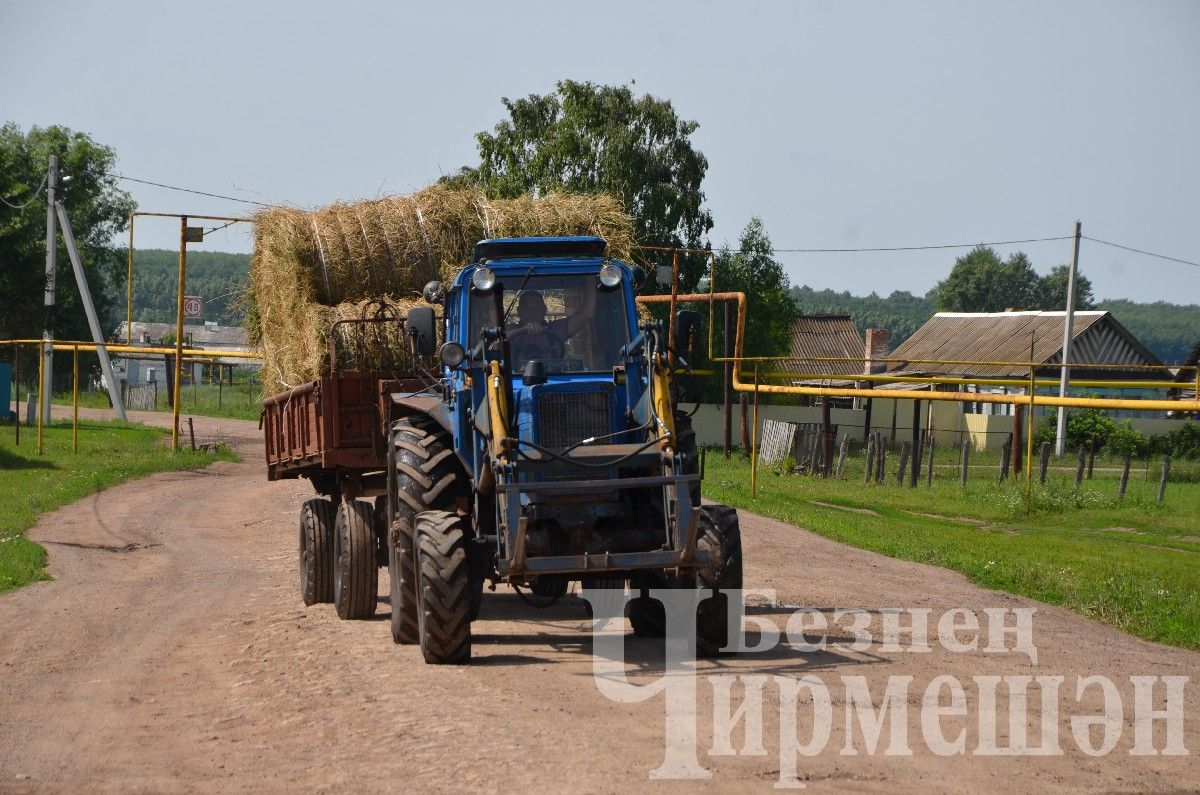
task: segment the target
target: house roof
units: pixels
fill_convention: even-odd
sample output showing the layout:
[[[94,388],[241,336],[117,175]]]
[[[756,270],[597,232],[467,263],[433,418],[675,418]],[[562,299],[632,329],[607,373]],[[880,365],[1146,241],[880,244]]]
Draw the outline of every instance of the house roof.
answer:
[[[858,375],[864,371],[864,341],[849,315],[804,315],[797,319],[792,330],[790,356],[814,359],[837,358],[854,360],[843,362],[800,361],[779,362],[780,371],[796,373],[819,373],[833,375]]]
[[[979,313],[937,313],[892,353],[889,366],[890,371],[922,371],[938,375],[970,375],[982,377],[1006,377],[1028,375],[1028,368],[1015,364],[968,365],[943,362],[1037,362],[1047,367],[1061,362],[1064,316],[1063,310]],[[1099,364],[1158,365],[1162,362],[1106,311],[1076,311],[1074,315],[1071,358],[1074,362]],[[1163,377],[1161,372],[1146,371],[1146,377]]]
[[[1200,342],[1198,342],[1189,355],[1182,364],[1183,366],[1178,371],[1175,380],[1182,382],[1192,382],[1196,380],[1196,371],[1186,368],[1200,365]]]
[[[235,326],[218,326],[214,330],[202,325],[192,325],[184,324],[184,336],[191,335],[193,347],[211,347],[244,350],[248,348],[245,328]],[[147,332],[152,344],[157,345],[165,335],[175,333],[176,325],[171,323],[132,322],[132,337],[133,345],[138,345],[143,331]],[[123,341],[126,337],[125,323],[121,323],[115,331],[117,338]]]

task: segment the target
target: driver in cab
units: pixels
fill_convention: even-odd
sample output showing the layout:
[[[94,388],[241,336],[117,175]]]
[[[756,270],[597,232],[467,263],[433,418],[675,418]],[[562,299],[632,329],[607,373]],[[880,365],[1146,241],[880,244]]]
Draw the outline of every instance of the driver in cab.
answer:
[[[518,365],[533,359],[546,360],[555,360],[564,358],[566,354],[566,343],[590,322],[594,315],[596,303],[595,290],[584,289],[582,305],[577,310],[568,304],[566,317],[550,321],[546,320],[547,308],[543,295],[536,291],[522,292],[517,307],[518,322],[509,328],[507,332]]]

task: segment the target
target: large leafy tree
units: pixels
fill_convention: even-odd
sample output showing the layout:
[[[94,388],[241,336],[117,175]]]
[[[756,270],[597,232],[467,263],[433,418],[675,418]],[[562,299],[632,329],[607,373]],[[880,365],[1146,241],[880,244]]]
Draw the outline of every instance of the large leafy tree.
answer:
[[[774,257],[771,241],[760,219],[754,216],[747,224],[740,237],[737,250],[732,250],[727,246],[719,251],[716,257],[717,289],[721,291],[741,291],[747,295],[747,321],[742,354],[749,356],[785,355],[789,353],[792,328],[799,313],[788,292],[789,281],[782,266]]]
[[[515,100],[501,99],[509,117],[476,136],[480,159],[477,167],[466,167],[444,181],[454,184],[477,186],[493,197],[512,197],[532,191],[608,192],[620,197],[634,221],[636,241],[643,245],[699,248],[713,223],[700,188],[709,163],[689,139],[699,126],[695,121],[681,119],[670,101],[646,95],[636,96],[630,85],[606,86],[566,80],[557,83],[555,92]],[[681,270],[684,289],[692,287],[705,270],[704,256],[685,257]]]
[[[1055,267],[1041,279],[1039,285],[1040,303],[1038,308],[1048,310],[1062,310],[1066,308],[1070,266],[1063,264]],[[1074,309],[1091,309],[1094,305],[1094,296],[1091,282],[1081,272],[1077,272],[1075,283]]]
[[[128,193],[118,188],[111,173],[116,162],[116,151],[93,140],[87,135],[61,126],[33,127],[26,132],[12,122],[0,127],[0,243],[0,338],[40,338],[44,322],[46,204],[43,191],[49,155],[58,155],[63,176],[70,177],[59,185],[58,196],[65,204],[98,313],[106,329],[112,327],[114,295],[125,280],[118,263],[123,259],[112,246],[113,237],[125,229],[135,204]],[[68,256],[60,233],[58,243],[55,310],[49,324],[59,339],[90,339],[90,333]]]
[[[1003,261],[991,247],[979,246],[957,260],[949,276],[935,286],[932,295],[936,309],[940,311],[976,312],[1002,311],[1008,309],[1035,309],[1041,307],[1040,280],[1025,253],[1016,252]]]

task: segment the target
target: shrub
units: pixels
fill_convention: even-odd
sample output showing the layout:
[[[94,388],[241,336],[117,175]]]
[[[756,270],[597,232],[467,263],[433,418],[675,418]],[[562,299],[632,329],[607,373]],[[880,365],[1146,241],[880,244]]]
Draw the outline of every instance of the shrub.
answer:
[[[1179,459],[1193,460],[1200,459],[1200,426],[1192,422],[1187,422],[1178,428],[1169,432],[1151,437],[1148,441],[1149,450],[1159,455],[1169,455],[1174,459]]]
[[[1106,448],[1109,453],[1119,457],[1143,457],[1149,454],[1150,448],[1148,436],[1133,428],[1129,419],[1115,425],[1108,437]]]
[[[1084,409],[1070,410],[1067,416],[1066,439],[1066,449],[1073,450],[1082,445],[1089,447],[1095,439],[1098,446],[1105,446],[1117,426],[1103,409]],[[1038,447],[1044,442],[1054,443],[1056,434],[1057,409],[1052,409],[1050,413],[1035,431],[1034,442]]]

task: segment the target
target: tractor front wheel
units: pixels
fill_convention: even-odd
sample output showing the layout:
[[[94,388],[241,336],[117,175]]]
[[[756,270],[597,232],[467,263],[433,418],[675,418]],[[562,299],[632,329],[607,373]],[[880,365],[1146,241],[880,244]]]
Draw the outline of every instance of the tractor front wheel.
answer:
[[[466,523],[463,518],[447,511],[425,511],[416,515],[415,523],[417,575],[417,607],[419,640],[425,662],[432,664],[461,664],[470,661],[472,641],[471,635],[472,579],[466,543]]]

